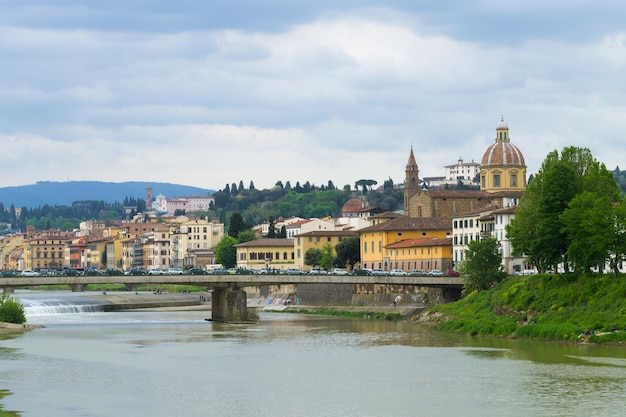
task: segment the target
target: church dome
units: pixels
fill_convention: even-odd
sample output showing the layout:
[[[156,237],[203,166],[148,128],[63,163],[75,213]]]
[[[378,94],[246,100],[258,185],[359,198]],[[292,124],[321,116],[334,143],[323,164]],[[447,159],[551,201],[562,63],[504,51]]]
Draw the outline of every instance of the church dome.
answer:
[[[360,199],[356,198],[352,198],[346,202],[342,208],[342,213],[357,213],[361,211],[364,207],[364,204]]]
[[[525,161],[522,153],[519,148],[510,142],[508,125],[502,119],[496,128],[496,136],[495,143],[488,147],[483,156],[482,161],[482,166],[492,166],[496,165],[503,166],[516,166],[525,167]]]

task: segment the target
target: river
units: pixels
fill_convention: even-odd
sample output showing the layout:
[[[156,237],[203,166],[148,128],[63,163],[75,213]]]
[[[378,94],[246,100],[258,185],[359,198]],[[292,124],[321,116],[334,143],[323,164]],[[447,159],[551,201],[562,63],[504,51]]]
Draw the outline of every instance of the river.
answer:
[[[597,346],[471,338],[438,332],[410,323],[261,312],[259,323],[240,325],[206,322],[207,311],[142,311],[105,313],[93,310],[86,297],[68,294],[63,300],[66,306],[78,298],[77,305],[87,305],[84,310],[63,308],[42,309],[29,294],[17,294],[25,300],[28,322],[46,327],[0,340],[0,388],[12,391],[2,402],[5,410],[16,410],[23,416],[154,416],[251,416],[459,416],[623,416],[626,403],[626,349],[618,346]]]

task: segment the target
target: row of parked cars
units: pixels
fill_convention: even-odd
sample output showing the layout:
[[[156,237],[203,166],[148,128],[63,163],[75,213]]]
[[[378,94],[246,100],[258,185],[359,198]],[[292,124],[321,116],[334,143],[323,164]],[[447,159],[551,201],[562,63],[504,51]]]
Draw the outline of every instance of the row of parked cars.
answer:
[[[351,271],[341,268],[335,268],[329,271],[316,267],[307,272],[297,268],[290,268],[286,270],[281,270],[264,268],[259,270],[240,268],[232,268],[228,269],[216,268],[209,270],[198,267],[188,269],[175,268],[161,269],[156,268],[148,270],[133,268],[124,272],[114,268],[108,268],[104,270],[99,270],[91,268],[79,269],[47,270],[36,271],[32,270],[25,270],[18,272],[7,270],[0,271],[0,277],[14,277],[21,276],[25,277],[48,276],[78,276],[83,275],[87,276],[108,275],[201,275],[256,274],[323,275],[369,275],[392,276],[460,276],[459,272],[452,270],[445,272],[438,270],[424,271],[415,269],[410,271],[395,269],[388,271],[380,269],[368,269],[358,268]]]

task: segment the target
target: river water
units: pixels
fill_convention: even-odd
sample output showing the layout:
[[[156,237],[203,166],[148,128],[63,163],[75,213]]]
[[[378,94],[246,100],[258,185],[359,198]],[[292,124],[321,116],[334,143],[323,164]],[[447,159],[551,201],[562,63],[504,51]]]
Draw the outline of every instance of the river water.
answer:
[[[626,403],[626,348],[469,338],[437,332],[409,323],[272,313],[260,313],[260,323],[240,325],[207,322],[208,311],[146,311],[105,313],[93,310],[88,297],[69,294],[50,303],[67,306],[47,309],[41,298],[19,292],[17,296],[25,300],[28,322],[46,327],[0,340],[0,388],[13,392],[2,400],[5,410],[18,410],[22,416],[223,416],[327,416],[624,416]],[[65,308],[75,301],[87,310]]]

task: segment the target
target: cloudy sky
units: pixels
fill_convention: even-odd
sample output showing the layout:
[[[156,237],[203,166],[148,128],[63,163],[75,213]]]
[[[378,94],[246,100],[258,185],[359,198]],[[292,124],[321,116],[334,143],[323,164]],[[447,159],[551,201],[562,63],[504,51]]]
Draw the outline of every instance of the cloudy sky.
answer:
[[[401,183],[411,145],[423,176],[443,176],[444,167],[460,159],[479,162],[485,149],[495,140],[495,128],[502,116],[509,126],[512,142],[524,152],[529,174],[537,170],[548,152],[568,146],[586,147],[610,169],[626,167],[626,1],[509,1],[320,0],[313,2],[278,0],[245,1],[73,0],[0,0],[0,186],[31,184],[41,180],[159,181],[219,189],[234,182],[268,189],[279,180],[342,186],[363,178]]]

